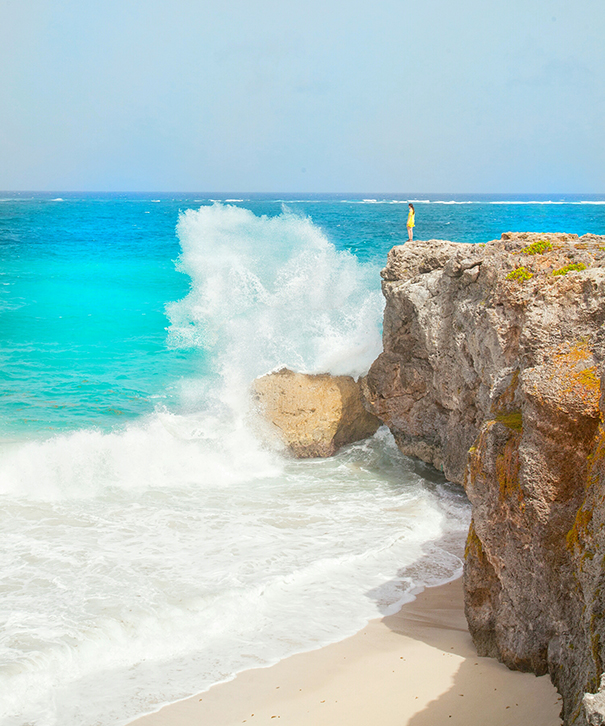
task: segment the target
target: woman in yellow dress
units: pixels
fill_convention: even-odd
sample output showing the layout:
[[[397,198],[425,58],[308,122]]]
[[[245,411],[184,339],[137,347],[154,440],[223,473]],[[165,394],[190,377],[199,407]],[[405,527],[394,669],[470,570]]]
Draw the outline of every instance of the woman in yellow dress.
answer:
[[[413,228],[415,224],[415,212],[413,204],[408,203],[409,211],[407,222],[408,239],[411,241],[413,238]]]

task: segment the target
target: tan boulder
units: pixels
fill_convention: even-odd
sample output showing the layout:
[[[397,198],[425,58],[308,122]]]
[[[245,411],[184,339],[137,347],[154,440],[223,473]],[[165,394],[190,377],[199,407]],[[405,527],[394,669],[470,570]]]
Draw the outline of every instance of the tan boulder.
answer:
[[[301,374],[285,369],[257,378],[252,385],[252,393],[258,405],[258,410],[269,423],[271,428],[296,458],[326,457],[331,456],[343,445],[366,438],[374,434],[381,422],[365,409],[359,383],[349,376],[333,376],[329,374]]]

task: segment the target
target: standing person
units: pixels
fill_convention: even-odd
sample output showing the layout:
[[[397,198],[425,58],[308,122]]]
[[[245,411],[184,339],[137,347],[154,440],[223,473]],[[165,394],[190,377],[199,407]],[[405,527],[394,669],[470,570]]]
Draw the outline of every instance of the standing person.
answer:
[[[413,228],[415,225],[415,212],[413,204],[408,203],[409,211],[407,222],[408,238],[410,242],[413,238]]]

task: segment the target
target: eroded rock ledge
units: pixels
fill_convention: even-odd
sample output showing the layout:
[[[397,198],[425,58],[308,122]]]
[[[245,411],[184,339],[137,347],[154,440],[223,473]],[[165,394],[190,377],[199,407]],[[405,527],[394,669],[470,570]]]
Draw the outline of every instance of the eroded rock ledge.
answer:
[[[370,409],[390,427],[401,450],[438,466],[453,481],[463,483],[474,510],[467,544],[464,580],[467,621],[480,654],[497,657],[511,668],[550,675],[563,697],[565,724],[604,723],[605,692],[582,703],[585,693],[598,693],[605,660],[605,433],[601,395],[605,352],[605,237],[552,234],[507,234],[482,246],[433,240],[410,242],[392,249],[382,274],[385,299],[384,351],[372,366],[364,386]]]

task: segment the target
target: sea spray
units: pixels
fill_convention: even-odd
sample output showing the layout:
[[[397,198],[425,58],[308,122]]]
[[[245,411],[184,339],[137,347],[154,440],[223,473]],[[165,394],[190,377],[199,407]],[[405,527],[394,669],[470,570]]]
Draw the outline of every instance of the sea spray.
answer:
[[[336,250],[321,231],[309,218],[296,215],[284,209],[278,217],[258,217],[248,210],[229,205],[215,204],[183,213],[179,219],[178,233],[182,248],[178,266],[192,278],[192,290],[185,300],[167,306],[171,324],[168,341],[173,346],[197,346],[214,352],[220,373],[233,375],[234,365],[241,369],[241,376],[248,381],[277,367],[286,366],[302,372],[327,372],[357,376],[365,373],[381,349],[380,328],[383,301],[375,282],[375,270],[368,265],[361,265],[350,252]]]

